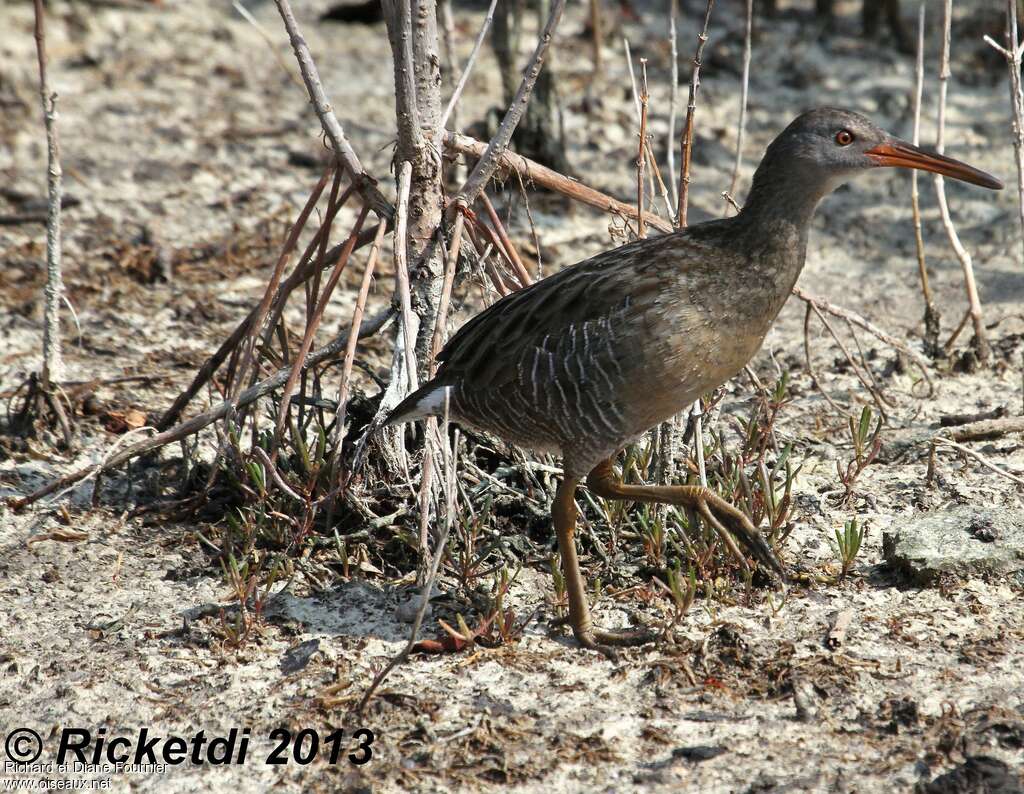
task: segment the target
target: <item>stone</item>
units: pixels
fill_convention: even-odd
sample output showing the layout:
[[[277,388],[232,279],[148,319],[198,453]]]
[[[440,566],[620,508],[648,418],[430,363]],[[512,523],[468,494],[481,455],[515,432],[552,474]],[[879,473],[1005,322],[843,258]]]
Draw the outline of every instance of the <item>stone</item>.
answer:
[[[883,556],[887,564],[904,573],[916,583],[928,585],[944,574],[963,578],[1008,575],[1024,570],[1024,509],[994,508],[966,505],[918,515],[894,522],[893,527],[883,533]]]

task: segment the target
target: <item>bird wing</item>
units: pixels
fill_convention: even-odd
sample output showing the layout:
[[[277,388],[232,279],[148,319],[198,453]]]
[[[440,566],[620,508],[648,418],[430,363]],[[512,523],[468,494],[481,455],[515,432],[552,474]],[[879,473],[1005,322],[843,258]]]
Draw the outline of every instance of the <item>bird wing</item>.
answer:
[[[439,354],[438,382],[453,384],[458,382],[479,390],[499,389],[518,380],[518,367],[539,349],[547,353],[556,349],[569,334],[588,329],[614,335],[614,323],[628,322],[632,312],[638,311],[663,289],[669,269],[677,270],[701,253],[702,244],[686,239],[686,232],[637,241],[587,259],[501,299],[462,326]],[[619,338],[614,346],[608,345],[609,355],[628,351],[628,340]],[[627,335],[623,329],[617,336]]]

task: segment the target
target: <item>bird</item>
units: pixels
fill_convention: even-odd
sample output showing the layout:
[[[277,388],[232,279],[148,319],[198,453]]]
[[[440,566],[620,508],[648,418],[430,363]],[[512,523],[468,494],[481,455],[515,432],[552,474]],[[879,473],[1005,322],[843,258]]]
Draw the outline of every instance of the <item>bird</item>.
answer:
[[[498,300],[464,324],[440,351],[435,375],[396,406],[383,423],[391,426],[436,415],[497,436],[523,449],[561,455],[563,472],[550,509],[568,598],[568,621],[579,645],[613,655],[612,646],[638,645],[657,639],[650,631],[608,631],[593,624],[575,547],[576,489],[583,483],[602,498],[686,506],[719,531],[728,531],[756,561],[782,579],[785,571],[776,554],[745,514],[708,488],[694,485],[624,485],[611,462],[620,450],[740,372],[755,355],[804,267],[811,219],[822,199],[851,178],[879,167],[918,168],[993,190],[1003,189],[1000,180],[963,162],[918,147],[889,134],[860,113],[828,106],[801,113],[769,144],[753,177],[746,200],[738,214],[627,243],[577,263]]]

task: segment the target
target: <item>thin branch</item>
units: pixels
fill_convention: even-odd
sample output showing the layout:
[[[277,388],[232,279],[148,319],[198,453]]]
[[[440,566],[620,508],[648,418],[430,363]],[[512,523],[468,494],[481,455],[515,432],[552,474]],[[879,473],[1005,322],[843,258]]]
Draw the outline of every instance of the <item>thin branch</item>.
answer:
[[[484,206],[501,246],[504,250],[521,286],[526,287],[532,283],[532,279],[529,274],[498,215],[486,192],[482,192],[479,197]]]
[[[333,270],[308,319],[303,338],[296,354],[290,375],[282,390],[272,449],[272,455],[276,456],[278,445],[282,437],[289,410],[290,398],[298,379],[305,358],[312,346],[313,339],[321,321],[331,296],[350,257],[360,230],[370,209],[364,205],[350,233],[343,253]]]
[[[644,217],[644,175],[646,160],[647,123],[649,98],[647,82],[647,59],[640,59],[642,74],[642,88],[639,96],[640,108],[640,127],[638,151],[636,162],[637,199],[637,234],[639,238],[646,238],[646,232]]]
[[[971,256],[961,243],[950,214],[946,197],[943,176],[936,174],[933,179],[943,225],[946,231],[949,242],[961,264],[970,315],[975,335],[974,340],[974,348],[979,362],[984,363],[989,360],[991,353],[982,316],[982,309],[973,272],[973,264]],[[949,62],[951,35],[952,0],[944,0],[943,40],[939,84],[938,126],[936,147],[937,153],[944,154],[944,143],[946,100],[950,73]]]
[[[47,72],[47,60],[45,38],[45,16],[42,0],[35,0],[35,35],[39,74],[39,87],[47,144],[48,165],[47,169],[48,201],[46,236],[47,279],[44,291],[45,303],[43,337],[43,361],[41,377],[43,392],[49,392],[54,384],[59,384],[64,377],[61,347],[60,311],[64,290],[61,265],[61,215],[62,173],[57,125],[57,94],[50,90]]]
[[[676,146],[675,127],[678,104],[678,81],[679,77],[678,58],[677,33],[678,0],[669,0],[668,5],[669,27],[669,39],[671,63],[670,78],[670,100],[667,139],[667,159],[670,185],[676,186],[676,174],[675,151]],[[675,201],[669,203],[669,208],[672,218],[676,217]]]
[[[752,34],[753,0],[746,0],[746,14],[744,47],[742,63],[742,79],[739,118],[737,125],[737,139],[735,160],[728,194],[732,197],[735,193],[740,170],[745,139],[746,119],[748,100],[749,76],[752,52]]]
[[[986,468],[1001,476],[1010,480],[1019,486],[1024,486],[1024,479],[1014,475],[991,462],[980,453],[947,438],[942,436],[938,436],[933,441],[933,448],[938,447],[948,447],[976,460]]]
[[[513,102],[507,110],[498,130],[492,138],[458,195],[457,200],[466,206],[471,206],[504,158],[513,133],[523,115],[544,62],[544,58],[559,22],[565,5],[565,0],[553,0],[550,16],[541,34],[535,50]]]
[[[925,304],[924,318],[925,330],[925,351],[931,355],[938,355],[940,348],[938,340],[940,325],[940,315],[934,303],[927,273],[919,197],[919,172],[914,168],[911,173],[911,198],[913,222],[919,275]],[[922,0],[919,10],[918,25],[918,35],[915,76],[913,140],[914,145],[920,144],[920,125],[924,75],[924,52],[925,4]]]
[[[395,209],[377,188],[375,179],[366,172],[348,141],[340,124],[326,96],[310,50],[299,29],[288,0],[274,0],[287,31],[308,93],[324,132],[330,141],[335,155],[339,159],[366,203],[380,216],[390,217]]]
[[[843,307],[835,305],[824,299],[810,294],[798,287],[793,287],[792,294],[823,312],[836,316],[862,328],[874,336],[902,353],[915,362],[921,369],[927,379],[926,369],[930,363],[926,357],[909,347],[903,342],[877,327],[857,313]]]
[[[492,0],[465,67],[458,78],[457,84],[446,108],[443,113],[440,124],[441,131],[443,131],[463,91],[469,75],[472,70],[481,47],[492,22],[495,8],[498,0]],[[454,52],[451,57],[454,65]]]
[[[676,226],[687,227],[687,210],[690,180],[690,170],[694,129],[694,119],[697,95],[700,84],[700,72],[704,49],[708,39],[708,29],[711,15],[715,0],[708,0],[702,30],[698,37],[698,43],[693,61],[693,65],[686,118],[682,134],[681,147],[681,173],[679,185],[679,197],[677,209]]]
[[[412,171],[412,164],[405,160],[400,166],[398,178],[398,194],[393,248],[394,256],[396,287],[401,313],[401,331],[404,335],[405,361],[410,393],[418,388],[418,378],[415,353],[415,338],[412,326],[412,310],[407,255],[407,220]]]

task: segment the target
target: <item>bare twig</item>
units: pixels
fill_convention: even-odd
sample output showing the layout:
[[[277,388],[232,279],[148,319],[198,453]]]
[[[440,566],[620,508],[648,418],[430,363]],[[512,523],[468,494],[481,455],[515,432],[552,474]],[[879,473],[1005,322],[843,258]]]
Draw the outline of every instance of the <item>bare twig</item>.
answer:
[[[924,336],[926,353],[934,357],[942,351],[938,340],[940,328],[940,315],[934,303],[930,287],[926,264],[919,199],[919,173],[915,168],[911,174],[911,196],[912,210],[918,266],[925,306],[924,316],[925,332]],[[919,9],[918,28],[918,37],[915,75],[913,142],[917,146],[920,141],[920,124],[924,74],[924,45],[925,3],[922,2]]]
[[[644,217],[644,174],[646,159],[647,122],[649,97],[647,83],[646,59],[640,59],[642,74],[642,88],[639,96],[640,108],[640,127],[638,151],[636,162],[637,199],[637,233],[639,238],[646,238],[646,232]]]
[[[1024,236],[1024,87],[1022,89],[1021,64],[1024,53],[1024,41],[1018,40],[1017,0],[1007,0],[1007,47],[1001,46],[986,34],[985,41],[1002,55],[1007,62],[1010,78],[1010,91],[1013,115],[1012,120],[1013,142],[1015,152],[1018,178],[1018,209],[1021,228]]]
[[[485,190],[480,195],[480,199],[484,206],[502,247],[507,254],[510,263],[522,287],[528,286],[532,283],[532,279],[510,239],[507,232]]]
[[[335,459],[332,463],[332,470],[336,471],[336,459],[347,432],[346,425],[350,381],[358,338],[369,290],[386,229],[386,225],[383,220],[378,224],[375,236],[365,268],[352,318],[345,350],[342,373],[337,402],[337,409],[334,435],[335,439],[333,454]]]
[[[979,362],[984,363],[989,360],[991,353],[982,316],[982,309],[973,272],[973,264],[971,256],[961,243],[950,214],[946,197],[943,176],[936,174],[933,178],[942,221],[950,243],[962,267],[968,306],[975,335],[974,340],[974,349]],[[951,34],[952,0],[944,0],[943,40],[939,84],[938,128],[937,133],[936,149],[940,154],[944,152],[944,142],[946,101],[950,71],[949,62]]]
[[[45,34],[45,16],[42,0],[35,0],[35,35],[39,75],[39,88],[47,142],[48,165],[47,170],[48,200],[46,239],[47,279],[44,291],[45,301],[43,339],[43,360],[41,379],[43,392],[49,392],[54,384],[62,383],[64,376],[61,349],[60,311],[64,290],[61,265],[61,213],[62,173],[57,125],[57,94],[51,91],[48,79]]]
[[[496,167],[516,173],[526,182],[531,181],[545,188],[602,211],[633,219],[637,218],[635,206],[618,200],[518,154],[505,150],[497,160]],[[468,136],[446,132],[444,140],[445,147],[452,151],[475,157],[481,157],[488,146]],[[672,225],[652,213],[645,213],[644,220],[648,226],[666,232],[672,231]]]
[[[670,76],[670,100],[667,139],[667,160],[670,184],[676,186],[676,176],[675,150],[676,148],[675,127],[678,105],[678,81],[679,77],[677,28],[678,0],[668,0],[669,32],[669,39],[671,63]],[[674,199],[669,206],[672,217],[677,217]]]
[[[676,226],[687,227],[687,209],[690,179],[690,169],[695,119],[696,100],[700,84],[700,72],[704,48],[708,40],[708,27],[715,0],[708,0],[702,30],[698,37],[698,43],[693,61],[693,65],[686,118],[682,134],[681,147],[681,172],[679,186],[679,197],[677,209]]]
[[[351,255],[356,240],[370,208],[364,205],[350,233],[343,253],[333,270],[308,319],[303,338],[295,357],[290,375],[282,390],[272,452],[272,456],[276,455],[277,448],[283,433],[289,410],[290,397],[302,369],[305,358],[312,346],[313,340],[330,298]]]
[[[544,58],[559,22],[565,5],[565,0],[553,0],[550,15],[543,30],[519,88],[497,131],[491,140],[459,193],[458,199],[466,206],[470,206],[488,182],[503,159],[512,135],[524,113],[533,89],[544,63]]]
[[[942,436],[938,436],[933,441],[933,449],[940,447],[948,447],[974,459],[990,470],[997,474],[1010,480],[1019,486],[1024,486],[1024,479],[1014,475],[993,463],[981,454],[950,439]]]
[[[465,67],[459,76],[451,97],[442,115],[440,127],[443,131],[463,91],[480,49],[492,22],[497,0],[492,0]],[[454,66],[455,58],[453,52],[451,58]],[[447,4],[443,7],[447,8]]]
[[[417,387],[417,372],[415,352],[415,333],[412,328],[412,312],[407,255],[406,237],[407,231],[406,226],[412,169],[412,164],[405,160],[400,166],[398,180],[398,193],[393,251],[395,263],[396,293],[399,297],[400,313],[400,332],[404,334],[405,364],[406,364],[409,392],[415,391]]]
[[[845,413],[845,410],[836,403],[825,389],[819,380],[812,363],[810,348],[810,319],[814,310],[813,305],[807,301],[806,306],[803,327],[805,363],[808,373],[814,385],[829,405],[838,413]],[[753,374],[749,370],[747,374]]]
[[[735,161],[728,194],[730,199],[735,193],[741,165],[745,138],[746,117],[748,100],[749,77],[752,49],[752,34],[753,0],[746,0],[746,14],[744,47],[742,65],[742,80],[739,119],[737,125],[737,140]],[[735,201],[730,202],[735,208]]]
[[[391,217],[393,208],[376,186],[376,180],[366,172],[348,141],[340,124],[326,96],[310,50],[299,29],[288,0],[274,0],[286,28],[308,93],[324,132],[330,141],[334,152],[348,173],[352,182],[368,204],[379,216]]]
[[[928,378],[926,368],[930,362],[925,356],[910,348],[904,343],[876,326],[855,312],[808,293],[799,287],[793,287],[792,294],[822,311],[848,321],[861,328],[905,355],[917,364],[926,378]]]

